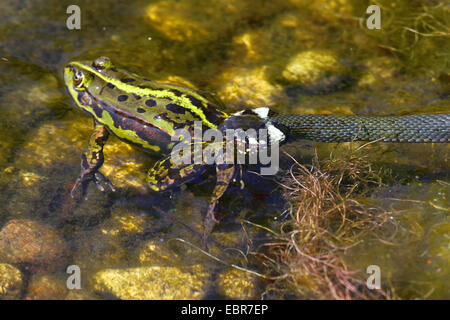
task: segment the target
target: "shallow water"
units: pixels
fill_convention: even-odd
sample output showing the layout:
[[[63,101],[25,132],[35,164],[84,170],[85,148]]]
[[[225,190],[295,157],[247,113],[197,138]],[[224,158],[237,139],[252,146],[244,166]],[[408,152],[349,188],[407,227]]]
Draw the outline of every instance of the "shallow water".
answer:
[[[64,254],[51,256],[52,264],[25,260],[1,257],[0,263],[9,263],[21,271],[24,285],[16,298],[214,298],[259,298],[268,284],[262,279],[241,273],[208,257],[184,241],[199,245],[202,219],[214,181],[213,176],[170,193],[158,194],[149,192],[145,186],[146,171],[157,159],[112,137],[105,148],[105,163],[102,170],[119,190],[115,193],[102,193],[90,185],[87,199],[72,212],[67,213],[67,191],[77,177],[81,152],[86,147],[93,121],[75,108],[63,85],[62,68],[69,61],[107,56],[120,67],[155,80],[189,83],[199,89],[216,93],[230,112],[246,106],[271,106],[281,113],[326,113],[393,114],[432,112],[450,112],[449,61],[449,7],[439,2],[382,1],[382,30],[368,30],[363,22],[368,1],[280,1],[214,0],[207,6],[200,0],[172,1],[128,1],[124,3],[100,1],[79,1],[81,12],[81,30],[68,30],[66,9],[71,1],[1,0],[0,5],[0,152],[0,229],[14,219],[33,221],[50,228],[49,238],[56,237],[65,244],[51,249]],[[352,253],[349,262],[363,270],[369,265],[380,265],[383,280],[394,284],[401,298],[450,298],[449,177],[448,144],[378,144],[371,147],[369,155],[374,165],[391,170],[396,179],[384,187],[373,191],[370,201],[396,212],[395,219],[408,223],[410,238],[400,247],[369,243]],[[234,263],[263,274],[268,271],[248,254],[269,236],[245,220],[276,229],[286,204],[274,181],[262,182],[248,173],[244,190],[236,183],[220,203],[219,212],[222,222],[213,232],[211,253],[229,264]],[[310,147],[286,146],[286,150],[309,163],[315,146],[321,159],[327,157],[335,146],[310,142]],[[67,265],[78,265],[82,271],[82,290],[68,290],[65,286]],[[155,276],[172,282],[169,292],[160,292],[149,284]],[[133,296],[129,289],[135,280],[141,290]],[[288,168],[290,159],[283,159],[283,168]],[[31,234],[39,233],[39,227],[31,227]]]

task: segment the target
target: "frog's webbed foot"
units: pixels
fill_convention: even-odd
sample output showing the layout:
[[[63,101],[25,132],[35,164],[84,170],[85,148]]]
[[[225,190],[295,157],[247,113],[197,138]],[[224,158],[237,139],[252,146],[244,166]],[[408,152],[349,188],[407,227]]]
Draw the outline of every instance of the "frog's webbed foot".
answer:
[[[88,148],[83,154],[81,158],[81,163],[80,174],[76,181],[74,186],[71,191],[71,196],[74,197],[78,189],[81,189],[83,198],[86,198],[86,194],[87,188],[90,182],[93,181],[101,192],[105,190],[105,186],[109,188],[113,191],[116,191],[112,184],[103,174],[98,171],[102,165],[104,160],[103,153],[103,147],[108,137],[108,132],[104,126],[96,123],[94,129],[89,141]]]
[[[96,171],[97,172],[86,173],[82,172],[75,182],[75,184],[70,193],[72,197],[75,197],[77,190],[81,189],[83,199],[87,199],[86,195],[88,186],[90,182],[94,182],[98,189],[103,193],[107,187],[109,189],[113,192],[117,191],[116,190],[110,180],[106,177],[100,172]]]
[[[80,175],[75,182],[75,184],[71,190],[70,193],[71,197],[74,198],[76,194],[77,190],[81,189],[82,193],[82,197],[86,199],[86,193],[88,185],[91,180],[92,179],[86,179],[85,176]]]
[[[217,180],[216,185],[213,191],[211,201],[209,206],[208,211],[204,219],[203,234],[202,239],[204,250],[208,250],[207,246],[207,242],[208,238],[212,231],[214,227],[219,221],[215,218],[214,212],[216,204],[219,199],[224,194],[233,178],[235,171],[235,165],[231,164],[221,164],[216,166],[217,176]]]
[[[100,191],[105,191],[105,187],[102,185],[104,185],[108,188],[113,192],[117,191],[116,190],[110,180],[104,176],[101,172],[96,172],[94,176],[94,182]]]

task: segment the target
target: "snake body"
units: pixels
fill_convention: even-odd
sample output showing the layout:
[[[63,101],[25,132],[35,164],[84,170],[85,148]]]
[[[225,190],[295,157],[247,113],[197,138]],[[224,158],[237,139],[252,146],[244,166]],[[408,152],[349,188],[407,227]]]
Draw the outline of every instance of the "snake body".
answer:
[[[274,115],[269,117],[269,121],[286,132],[299,138],[321,142],[377,141],[392,142],[405,142],[410,143],[431,142],[450,143],[450,114],[429,114],[398,116],[372,116],[350,115],[323,115],[315,114],[313,115]]]

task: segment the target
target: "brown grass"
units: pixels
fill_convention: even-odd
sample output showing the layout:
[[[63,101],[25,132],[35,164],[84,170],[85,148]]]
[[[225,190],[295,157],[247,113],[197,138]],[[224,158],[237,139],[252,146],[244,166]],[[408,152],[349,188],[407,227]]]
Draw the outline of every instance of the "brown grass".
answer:
[[[295,161],[281,183],[284,189],[284,197],[290,202],[289,219],[281,225],[280,231],[276,232],[273,240],[263,245],[258,252],[264,263],[279,276],[268,290],[273,290],[285,297],[324,299],[363,299],[396,298],[393,290],[369,290],[366,285],[367,275],[364,270],[353,269],[345,259],[350,249],[361,244],[364,238],[380,236],[383,231],[394,223],[390,218],[391,213],[369,205],[367,195],[374,186],[382,185],[381,178],[385,173],[374,170],[364,154],[360,150],[347,152],[343,157],[332,156],[322,164],[315,160],[312,166],[308,167]]]

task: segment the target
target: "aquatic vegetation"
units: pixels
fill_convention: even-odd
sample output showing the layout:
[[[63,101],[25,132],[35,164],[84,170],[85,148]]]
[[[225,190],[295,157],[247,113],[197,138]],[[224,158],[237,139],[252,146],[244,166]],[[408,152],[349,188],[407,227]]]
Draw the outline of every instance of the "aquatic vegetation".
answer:
[[[256,253],[276,275],[274,284],[268,287],[267,291],[275,295],[294,296],[298,298],[349,299],[396,298],[395,293],[389,289],[370,291],[366,285],[367,275],[363,271],[353,268],[346,257],[352,248],[367,240],[367,236],[379,237],[384,229],[395,227],[395,220],[391,219],[393,213],[385,211],[367,202],[367,193],[375,186],[382,185],[382,177],[387,173],[373,168],[369,160],[358,152],[343,158],[332,156],[321,164],[316,160],[313,166],[307,166],[295,161],[281,183],[284,189],[284,196],[289,202],[288,217],[278,230],[272,230],[272,238],[262,245],[261,251]]]

